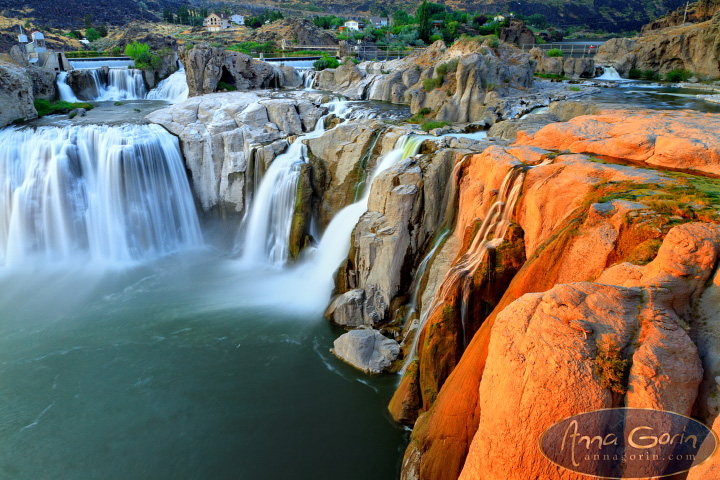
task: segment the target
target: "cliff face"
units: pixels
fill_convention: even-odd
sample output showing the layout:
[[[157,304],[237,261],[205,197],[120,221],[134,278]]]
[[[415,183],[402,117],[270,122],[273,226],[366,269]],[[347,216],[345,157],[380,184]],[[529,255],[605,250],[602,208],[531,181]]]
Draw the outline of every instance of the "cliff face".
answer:
[[[630,69],[651,70],[663,74],[675,69],[685,69],[710,78],[720,78],[720,9],[714,13],[710,20],[701,23],[669,27],[664,29],[646,31],[643,36],[633,39],[612,39],[600,46],[594,61],[599,65],[611,65],[619,72],[626,75]]]
[[[0,127],[8,125],[16,121],[32,120],[38,116],[34,106],[33,83],[30,77],[26,73],[26,69],[13,63],[5,62],[0,61],[0,104],[2,104],[2,109],[0,109]]]
[[[483,258],[479,271],[491,271],[497,281],[508,271],[511,279],[494,298],[485,278],[475,278],[469,297],[458,289],[447,289],[454,267],[445,268],[437,307],[420,339],[418,368],[409,370],[390,408],[412,420],[412,410],[420,411],[404,461],[402,478],[471,479],[576,478],[550,465],[535,447],[539,433],[559,419],[578,412],[619,405],[665,409],[699,416],[710,422],[719,411],[715,396],[718,367],[716,336],[718,312],[709,298],[717,298],[713,279],[720,252],[720,229],[715,208],[715,181],[660,172],[652,168],[636,168],[623,162],[714,173],[720,163],[717,118],[690,112],[663,112],[631,111],[577,117],[569,123],[552,123],[531,136],[521,133],[514,147],[493,147],[468,159],[460,183],[454,264],[460,262],[479,221],[491,215],[494,199],[512,168],[529,165],[512,218],[517,225]],[[614,344],[628,362],[619,391],[611,391],[594,366],[608,344]],[[461,309],[473,312],[474,325],[462,320]],[[462,340],[462,327],[475,332],[468,344]],[[524,252],[500,249],[520,245]],[[703,138],[703,143],[687,144],[691,138]],[[608,155],[601,161],[587,154]]]
[[[513,47],[502,44],[496,49],[472,40],[464,42],[458,42],[448,49],[442,41],[437,42],[417,55],[385,63],[381,66],[366,64],[367,75],[349,63],[333,70],[325,70],[318,73],[316,79],[317,88],[335,91],[351,98],[385,101],[397,104],[409,104],[414,114],[427,107],[438,120],[453,122],[484,122],[493,123],[500,109],[497,102],[498,98],[525,92],[532,87],[535,65],[528,55]]]

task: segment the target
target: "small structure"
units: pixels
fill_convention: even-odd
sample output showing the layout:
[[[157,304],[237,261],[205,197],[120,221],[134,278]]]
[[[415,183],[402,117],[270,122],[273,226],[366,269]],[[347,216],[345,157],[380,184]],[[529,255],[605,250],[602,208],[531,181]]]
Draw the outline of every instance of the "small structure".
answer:
[[[388,26],[388,22],[387,18],[383,17],[370,17],[370,23],[375,27],[384,27]]]
[[[493,21],[498,22],[502,22],[506,20],[506,17],[502,15],[498,15],[493,18]]]
[[[236,14],[230,17],[231,22],[237,25],[245,25],[245,16]]]
[[[43,53],[47,52],[47,50],[45,42],[45,38],[42,32],[36,31],[31,34],[32,42],[27,45],[27,49],[28,53]]]
[[[230,28],[230,17],[224,14],[211,13],[205,20],[206,27],[208,32],[213,32],[220,31],[224,29]]]
[[[363,29],[364,29],[365,25],[363,23],[353,20],[349,20],[344,23],[345,30],[350,30],[359,31]]]

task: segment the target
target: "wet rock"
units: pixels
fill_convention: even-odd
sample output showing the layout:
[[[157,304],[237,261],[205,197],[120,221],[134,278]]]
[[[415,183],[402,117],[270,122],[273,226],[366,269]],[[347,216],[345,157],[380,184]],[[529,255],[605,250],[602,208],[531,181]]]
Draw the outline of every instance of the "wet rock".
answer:
[[[330,322],[340,326],[349,327],[356,327],[367,324],[364,317],[364,302],[365,292],[361,289],[354,289],[337,296],[332,301],[326,310],[324,315]]]
[[[335,340],[332,352],[339,358],[353,366],[367,373],[381,373],[388,370],[400,353],[400,348],[397,342],[382,335],[378,330],[368,329],[357,329],[344,334]]]

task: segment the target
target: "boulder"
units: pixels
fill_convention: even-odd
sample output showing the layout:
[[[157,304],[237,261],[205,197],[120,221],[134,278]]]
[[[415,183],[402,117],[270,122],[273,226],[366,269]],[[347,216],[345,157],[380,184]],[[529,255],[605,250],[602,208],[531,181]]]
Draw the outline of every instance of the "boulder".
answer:
[[[26,71],[31,78],[33,87],[33,92],[34,98],[53,101],[57,98],[58,94],[56,80],[56,73],[52,70],[44,69],[33,67],[27,67]]]
[[[354,289],[337,296],[332,301],[326,310],[324,315],[330,322],[340,326],[349,327],[357,327],[363,325],[367,325],[363,313],[363,308],[365,292],[361,289]]]
[[[0,61],[0,104],[2,107],[0,110],[0,127],[8,125],[16,121],[21,121],[33,119],[37,117],[37,112],[34,106],[33,85],[31,80],[23,67],[12,63]]]
[[[286,78],[276,67],[266,62],[253,59],[249,56],[238,52],[231,52],[204,44],[195,46],[189,51],[184,47],[180,47],[178,51],[180,60],[185,68],[190,95],[193,96],[215,92],[219,82],[223,82],[229,86],[241,90],[245,90],[284,86],[280,83]]]
[[[534,32],[522,21],[516,20],[511,20],[508,27],[503,27],[500,31],[499,39],[504,42],[517,44],[520,45],[533,45],[535,42]]]
[[[375,374],[387,371],[400,354],[400,348],[397,342],[382,335],[378,330],[368,329],[357,329],[342,335],[334,341],[334,347],[332,351],[337,357],[351,365],[365,372]]]

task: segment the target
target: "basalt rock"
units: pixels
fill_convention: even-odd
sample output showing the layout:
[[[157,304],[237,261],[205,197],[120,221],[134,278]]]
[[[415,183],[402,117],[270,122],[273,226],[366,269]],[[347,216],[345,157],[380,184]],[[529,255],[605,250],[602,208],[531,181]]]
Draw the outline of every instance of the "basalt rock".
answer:
[[[545,52],[539,48],[533,48],[530,52],[531,57],[536,63],[536,72],[543,74],[558,75],[576,78],[590,78],[595,76],[595,61],[591,58],[576,58],[570,57],[566,59],[562,57],[548,57]]]
[[[333,353],[339,358],[355,367],[368,373],[381,373],[389,368],[400,353],[400,348],[397,342],[382,335],[379,331],[370,329],[357,329],[344,334],[334,341]]]
[[[516,20],[511,20],[509,26],[501,29],[499,37],[500,40],[508,43],[512,43],[520,45],[533,45],[535,42],[534,32],[522,21]]]
[[[718,9],[710,20],[697,24],[675,26],[659,30],[648,31],[642,36],[635,39],[612,39],[599,46],[595,61],[599,65],[612,65],[620,74],[627,75],[630,69],[651,70],[662,75],[674,69],[685,69],[712,78],[720,78],[720,15]]]
[[[41,99],[50,101],[54,101],[58,96],[56,80],[56,75],[55,71],[33,67],[27,67],[26,70],[31,79],[33,88],[33,95],[35,99]]]
[[[17,121],[29,120],[37,117],[37,112],[34,106],[33,85],[24,68],[18,65],[12,63],[0,61],[0,104],[2,107],[0,110],[0,126],[5,126]]]
[[[240,90],[247,90],[282,86],[286,75],[280,74],[276,67],[266,62],[256,60],[242,53],[228,51],[202,44],[193,47],[189,52],[185,47],[179,47],[178,54],[186,72],[190,96],[194,96],[217,91],[219,81],[228,86]]]

